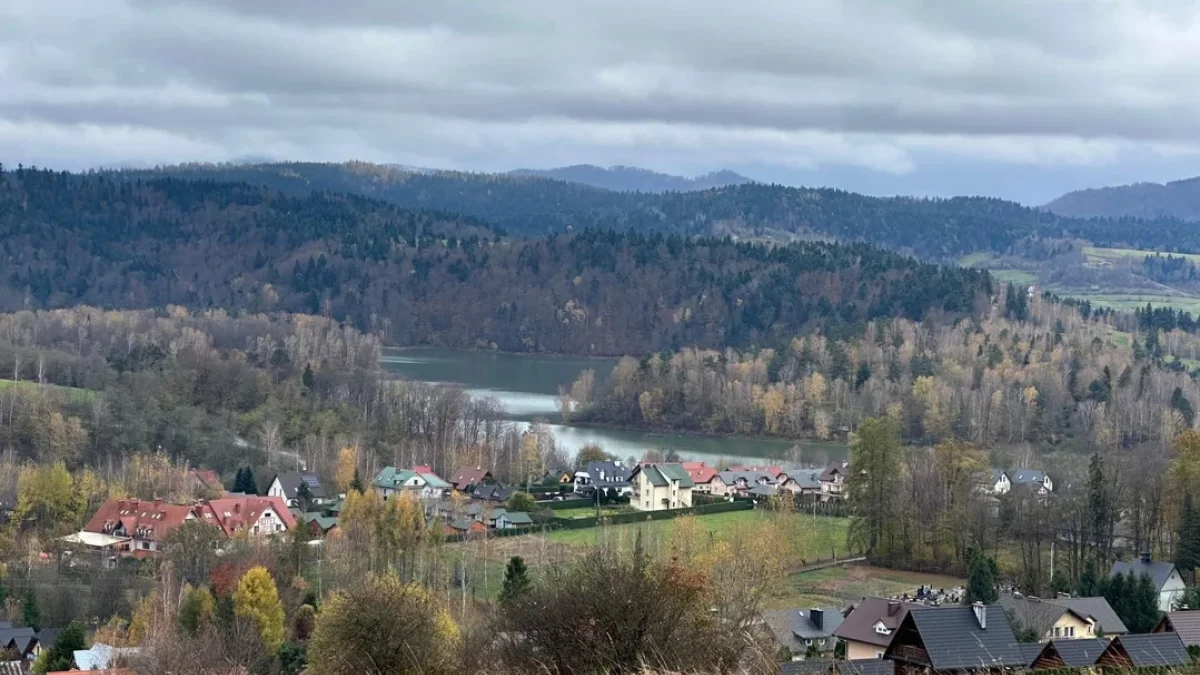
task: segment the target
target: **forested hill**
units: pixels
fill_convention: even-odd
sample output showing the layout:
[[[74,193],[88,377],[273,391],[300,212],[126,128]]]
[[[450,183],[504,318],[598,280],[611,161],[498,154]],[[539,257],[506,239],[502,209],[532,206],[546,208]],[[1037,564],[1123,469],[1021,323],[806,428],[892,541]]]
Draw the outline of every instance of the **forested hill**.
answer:
[[[1143,183],[1070,192],[1047,204],[1045,209],[1064,216],[1089,217],[1174,218],[1189,221],[1200,221],[1200,177],[1161,184],[1155,183]]]
[[[934,266],[867,246],[811,243],[776,248],[714,239],[588,231],[539,239],[511,239],[474,219],[429,212],[413,212],[364,198],[315,193],[292,197],[258,186],[172,179],[119,181],[107,176],[24,170],[0,173],[0,245],[4,263],[0,283],[0,310],[80,304],[128,308],[161,307],[171,303],[194,307],[320,313],[383,333],[390,343],[496,347],[507,350],[623,354],[689,346],[767,345],[790,339],[799,330],[819,327],[836,334],[876,316],[955,317],[977,312],[993,288],[986,272]]]
[[[124,177],[169,176],[244,181],[298,194],[318,189],[367,195],[410,208],[431,208],[482,217],[517,234],[541,234],[593,228],[702,235],[786,238],[826,238],[873,243],[936,261],[954,261],[964,254],[980,251],[1002,252],[1030,237],[1078,237],[1098,245],[1200,253],[1200,230],[1182,221],[1093,220],[1075,219],[997,199],[969,197],[948,199],[876,198],[838,190],[747,184],[686,193],[648,194],[616,192],[545,178],[502,174],[420,173],[388,166],[354,162],[342,164],[187,165],[150,171],[123,172]]]

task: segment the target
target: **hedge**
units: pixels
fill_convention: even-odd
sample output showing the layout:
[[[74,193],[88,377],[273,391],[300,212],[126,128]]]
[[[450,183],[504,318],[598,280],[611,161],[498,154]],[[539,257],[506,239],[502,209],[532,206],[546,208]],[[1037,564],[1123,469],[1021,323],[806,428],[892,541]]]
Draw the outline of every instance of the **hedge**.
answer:
[[[541,525],[501,529],[489,529],[486,533],[487,538],[500,538],[549,532],[556,529],[560,529],[562,521],[554,520]],[[475,541],[483,538],[484,533],[468,533],[464,534],[445,535],[443,540],[446,544],[470,540]]]
[[[755,508],[752,501],[736,501],[699,505],[676,509],[607,515],[599,517],[593,517],[569,519],[563,518],[556,521],[565,529],[583,529],[597,526],[601,520],[609,524],[619,524],[671,519],[680,515],[693,514],[700,515],[749,510]]]
[[[577,508],[594,505],[594,501],[589,499],[566,499],[558,501],[538,502],[536,506],[553,510],[557,510]]]

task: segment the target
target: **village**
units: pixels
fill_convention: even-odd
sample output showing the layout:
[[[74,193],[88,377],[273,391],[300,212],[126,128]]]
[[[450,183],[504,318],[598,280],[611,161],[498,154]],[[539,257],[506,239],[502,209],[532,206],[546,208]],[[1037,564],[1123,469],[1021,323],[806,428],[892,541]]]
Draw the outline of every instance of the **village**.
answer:
[[[1004,670],[1129,669],[1183,666],[1200,647],[1200,611],[1184,608],[1187,583],[1174,564],[1143,556],[1114,563],[1109,575],[1145,579],[1154,585],[1156,622],[1149,631],[1131,631],[1105,597],[1030,597],[996,584],[991,603],[970,599],[968,589],[922,586],[895,596],[854,598],[840,605],[762,610],[757,626],[777,644],[781,673],[966,673]],[[844,509],[849,465],[839,460],[817,468],[787,469],[771,465],[711,467],[704,462],[666,462],[588,461],[577,469],[553,468],[523,485],[500,485],[486,467],[460,467],[446,480],[427,466],[383,467],[362,489],[384,501],[400,500],[419,505],[427,527],[449,541],[512,536],[558,528],[694,514],[715,506],[752,510],[784,495],[815,514]],[[72,563],[110,568],[127,558],[145,560],[160,555],[171,532],[190,522],[211,526],[221,539],[265,540],[301,531],[311,547],[340,536],[339,517],[348,496],[327,489],[313,472],[289,471],[274,475],[264,495],[225,491],[215,472],[192,470],[192,479],[219,495],[182,505],[156,498],[118,498],[105,501],[80,531],[64,538],[62,555],[75,558]],[[0,639],[8,660],[0,663],[0,672],[24,672],[53,643],[61,629],[0,625]],[[1017,490],[1048,500],[1056,487],[1047,474],[1029,469],[997,470],[978,478],[977,491],[998,499]],[[98,642],[72,655],[73,669],[114,672],[138,655],[138,647],[117,647]],[[812,568],[854,564],[862,558],[834,559]],[[589,518],[555,516],[583,509],[595,513]]]

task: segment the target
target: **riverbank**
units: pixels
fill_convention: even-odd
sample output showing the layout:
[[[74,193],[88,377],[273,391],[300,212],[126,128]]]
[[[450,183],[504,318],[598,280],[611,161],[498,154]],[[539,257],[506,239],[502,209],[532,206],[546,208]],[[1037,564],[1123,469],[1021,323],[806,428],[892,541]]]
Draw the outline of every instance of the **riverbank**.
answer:
[[[829,451],[835,451],[843,454],[848,453],[849,443],[842,441],[827,441],[804,438],[793,438],[763,434],[745,434],[710,432],[698,429],[681,429],[670,427],[645,427],[593,421],[580,422],[572,419],[565,424],[578,428],[616,431],[638,433],[650,436],[675,437],[697,437],[710,438],[715,440],[763,442],[790,444],[789,448],[799,445],[803,448],[810,448]]]

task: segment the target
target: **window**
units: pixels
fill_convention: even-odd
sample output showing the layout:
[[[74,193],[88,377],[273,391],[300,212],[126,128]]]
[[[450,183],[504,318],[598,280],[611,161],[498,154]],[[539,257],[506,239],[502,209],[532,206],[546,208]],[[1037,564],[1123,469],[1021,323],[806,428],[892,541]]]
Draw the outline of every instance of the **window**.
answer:
[[[142,541],[141,546],[143,550],[147,550],[151,547],[150,546],[149,542],[143,542]]]
[[[1057,638],[1061,636],[1061,629],[1057,626],[1053,628],[1053,637]]]
[[[876,658],[878,659],[882,659],[884,655],[884,652],[880,651],[876,651]]]
[[[1065,628],[1066,632],[1066,636],[1069,637],[1074,637],[1075,635],[1075,628],[1072,626]]]

